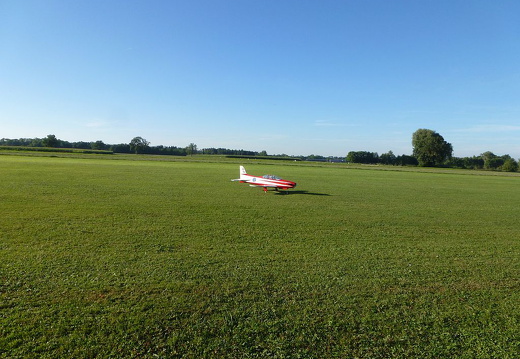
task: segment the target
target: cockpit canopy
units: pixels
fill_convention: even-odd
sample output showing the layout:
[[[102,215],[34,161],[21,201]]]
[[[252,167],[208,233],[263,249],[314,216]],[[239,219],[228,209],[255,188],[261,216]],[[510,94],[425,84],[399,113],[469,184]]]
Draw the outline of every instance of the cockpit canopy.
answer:
[[[263,175],[262,178],[267,179],[280,180],[281,178],[277,176],[273,175]]]

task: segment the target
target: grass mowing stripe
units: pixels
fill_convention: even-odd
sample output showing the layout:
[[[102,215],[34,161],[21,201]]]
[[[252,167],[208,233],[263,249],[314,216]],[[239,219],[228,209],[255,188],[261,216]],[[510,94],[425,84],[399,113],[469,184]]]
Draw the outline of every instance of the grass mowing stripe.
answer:
[[[238,175],[237,163],[178,162],[0,156],[0,198],[3,214],[0,219],[0,304],[1,314],[0,357],[310,357],[514,357],[518,352],[520,247],[517,234],[518,177],[364,170],[345,168],[250,164],[246,167],[251,174],[274,173],[298,182],[298,187],[290,195],[278,195],[228,181]]]

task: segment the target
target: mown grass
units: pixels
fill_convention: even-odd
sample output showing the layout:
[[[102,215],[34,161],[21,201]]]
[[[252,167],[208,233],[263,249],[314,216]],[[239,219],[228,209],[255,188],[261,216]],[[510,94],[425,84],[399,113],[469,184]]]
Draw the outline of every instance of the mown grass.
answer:
[[[280,358],[367,358],[410,357],[515,358],[520,351],[520,278],[520,245],[518,235],[519,177],[472,175],[472,171],[447,173],[379,171],[336,167],[311,167],[279,164],[245,164],[251,174],[273,173],[298,182],[298,187],[288,195],[268,193],[229,180],[238,176],[237,163],[126,161],[103,159],[0,156],[0,201],[2,212],[0,219],[0,356],[7,358],[181,357]]]

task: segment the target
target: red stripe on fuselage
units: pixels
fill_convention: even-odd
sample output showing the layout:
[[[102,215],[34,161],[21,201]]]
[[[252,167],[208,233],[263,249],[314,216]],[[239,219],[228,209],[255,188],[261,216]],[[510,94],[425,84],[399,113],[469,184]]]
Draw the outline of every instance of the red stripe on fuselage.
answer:
[[[268,186],[282,188],[292,188],[296,186],[296,183],[291,181],[285,180],[276,180],[263,178],[263,177],[247,175],[251,178],[247,180],[247,183],[254,185],[263,187]]]

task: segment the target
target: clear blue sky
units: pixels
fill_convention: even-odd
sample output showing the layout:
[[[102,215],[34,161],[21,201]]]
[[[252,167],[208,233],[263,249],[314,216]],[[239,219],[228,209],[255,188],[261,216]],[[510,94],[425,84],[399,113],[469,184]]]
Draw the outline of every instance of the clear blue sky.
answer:
[[[435,130],[453,145],[455,156],[477,155],[485,151],[520,158],[520,1],[458,0],[188,0],[184,1],[34,0],[0,0],[0,138],[41,137],[51,134],[68,141],[103,141],[107,143],[128,143],[134,136],[142,136],[154,145],[186,146],[193,141],[199,148],[212,147],[266,151],[270,154],[344,156],[350,151],[393,152],[397,154],[412,154],[411,134],[420,127]]]

